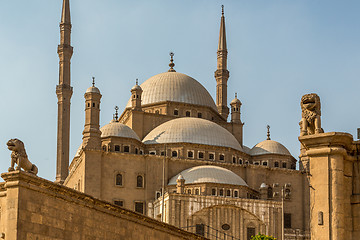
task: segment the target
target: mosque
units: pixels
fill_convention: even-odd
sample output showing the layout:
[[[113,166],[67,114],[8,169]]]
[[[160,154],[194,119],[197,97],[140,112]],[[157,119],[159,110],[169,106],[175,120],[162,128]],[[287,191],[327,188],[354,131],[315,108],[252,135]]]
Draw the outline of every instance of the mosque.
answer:
[[[69,1],[64,0],[62,18],[60,25],[61,41],[58,50],[60,60],[59,71],[59,84],[56,88],[58,99],[58,120],[57,169],[56,182],[98,198],[212,239],[222,236],[228,239],[247,239],[260,232],[283,239],[309,239],[309,198],[308,181],[304,173],[296,169],[296,160],[283,144],[270,139],[269,126],[267,138],[250,148],[243,144],[243,123],[241,119],[241,102],[236,95],[229,105],[227,101],[229,73],[227,69],[227,49],[224,8],[221,15],[219,41],[217,52],[217,68],[214,75],[216,82],[216,103],[205,88],[196,79],[176,71],[173,52],[170,56],[170,63],[167,71],[151,77],[141,84],[137,82],[129,91],[129,101],[120,115],[117,107],[114,115],[107,125],[99,127],[101,92],[94,84],[85,91],[85,123],[82,142],[69,166],[70,101],[72,93],[70,77],[70,61],[73,51],[71,44],[71,23]]]
[[[74,50],[71,44],[71,21],[69,0],[64,0],[60,25],[59,64],[59,83],[56,87],[58,103],[57,159],[55,183],[36,176],[38,169],[27,157],[23,141],[12,139],[6,144],[11,152],[11,164],[8,172],[0,174],[5,182],[0,182],[0,239],[142,239],[153,240],[184,239],[249,240],[257,233],[275,236],[278,240],[290,239],[299,240],[360,239],[360,141],[353,140],[352,134],[337,132],[325,132],[321,127],[320,97],[313,93],[304,95],[301,100],[300,143],[299,170],[295,169],[297,162],[284,145],[271,139],[269,125],[266,138],[251,148],[243,144],[243,123],[241,119],[241,102],[237,96],[228,104],[227,83],[230,75],[227,66],[227,49],[224,8],[221,13],[219,40],[217,52],[217,68],[214,75],[216,83],[216,102],[199,81],[175,70],[174,53],[170,53],[170,63],[167,71],[151,77],[141,84],[137,82],[129,91],[129,100],[121,114],[116,106],[115,113],[107,125],[99,126],[102,92],[93,84],[84,92],[85,123],[82,140],[74,157],[69,162],[70,105],[73,89],[71,85],[71,58]]]

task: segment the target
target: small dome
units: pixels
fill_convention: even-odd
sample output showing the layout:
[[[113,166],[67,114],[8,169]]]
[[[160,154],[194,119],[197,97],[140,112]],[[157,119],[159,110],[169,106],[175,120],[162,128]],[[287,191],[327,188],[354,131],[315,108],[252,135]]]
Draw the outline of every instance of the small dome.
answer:
[[[264,188],[268,188],[268,185],[266,183],[262,183],[260,186],[260,189]]]
[[[96,93],[100,94],[100,90],[96,87],[94,86],[89,87],[86,91],[86,93]]]
[[[176,185],[176,179],[178,179],[179,175],[182,175],[185,180],[185,184],[200,183],[211,183],[228,184],[235,185],[248,186],[244,180],[239,176],[233,172],[227,169],[221,167],[209,165],[204,165],[202,166],[198,166],[187,169],[181,172],[175,176],[170,179],[168,185]]]
[[[238,99],[236,98],[232,100],[230,104],[233,105],[234,104],[238,104],[242,105],[241,101]]]
[[[234,136],[227,130],[219,125],[211,121],[199,118],[184,117],[171,120],[162,124],[154,129],[143,139],[143,143],[148,144],[176,143],[189,143],[209,145],[216,146],[228,147],[232,148],[236,150],[243,151],[241,146]]]
[[[180,174],[177,179],[178,180],[183,180],[184,179],[182,175]]]
[[[257,144],[251,149],[250,154],[250,155],[254,156],[258,155],[273,154],[286,155],[291,156],[291,155],[287,148],[278,142],[271,140],[266,140]]]
[[[142,88],[137,84],[135,85],[131,88],[131,91],[137,90],[141,90],[142,92]]]
[[[136,139],[136,140],[140,141],[139,137],[137,135],[131,128],[126,125],[114,120],[113,119],[110,123],[102,127],[100,130],[102,132],[101,136],[102,138],[107,137],[119,137]]]
[[[217,112],[217,109],[213,99],[207,90],[197,81],[189,76],[181,73],[175,72],[165,72],[154,76],[150,78],[141,84],[141,87],[143,91],[142,96],[142,105],[150,104],[167,101],[186,103],[210,107]],[[126,108],[131,107],[131,99],[129,99]]]

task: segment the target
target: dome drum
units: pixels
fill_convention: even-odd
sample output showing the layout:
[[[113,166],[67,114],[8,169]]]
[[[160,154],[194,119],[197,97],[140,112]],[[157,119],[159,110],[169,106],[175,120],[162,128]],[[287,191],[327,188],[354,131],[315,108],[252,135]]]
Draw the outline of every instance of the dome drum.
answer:
[[[102,139],[102,151],[107,152],[117,152],[135,154],[143,154],[144,152],[142,143],[134,139],[125,138],[121,137],[107,137]]]
[[[198,183],[186,184],[186,180],[185,182],[182,194],[190,196],[194,196],[199,195],[206,196],[221,197],[228,198],[259,199],[260,197],[259,192],[246,186],[234,185],[229,184],[211,183]],[[177,186],[172,185],[168,187],[168,192],[177,192]]]
[[[185,143],[166,143],[166,155],[170,157],[182,159],[196,160],[223,163],[232,163],[239,164],[239,158],[241,161],[241,163],[248,158],[247,155],[242,152],[226,147],[221,147],[205,145],[201,144]],[[159,155],[163,156],[164,152],[165,144],[146,144],[146,149],[145,154],[155,155]]]

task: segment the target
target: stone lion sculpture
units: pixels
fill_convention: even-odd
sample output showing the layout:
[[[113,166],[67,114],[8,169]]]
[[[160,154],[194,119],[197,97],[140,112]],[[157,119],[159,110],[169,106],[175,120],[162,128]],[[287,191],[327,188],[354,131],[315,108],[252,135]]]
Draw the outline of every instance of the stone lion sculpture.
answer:
[[[321,128],[321,109],[320,98],[317,94],[313,93],[309,94],[307,94],[302,97],[301,100],[302,118],[299,124],[301,129],[300,136],[322,133],[325,131]]]
[[[10,139],[7,143],[8,148],[11,152],[12,150],[11,157],[11,165],[8,171],[20,170],[21,168],[25,170],[24,171],[35,174],[35,176],[38,172],[38,168],[35,165],[30,162],[27,156],[25,149],[24,144],[21,140],[17,139]],[[15,169],[14,168],[15,162],[17,165]]]

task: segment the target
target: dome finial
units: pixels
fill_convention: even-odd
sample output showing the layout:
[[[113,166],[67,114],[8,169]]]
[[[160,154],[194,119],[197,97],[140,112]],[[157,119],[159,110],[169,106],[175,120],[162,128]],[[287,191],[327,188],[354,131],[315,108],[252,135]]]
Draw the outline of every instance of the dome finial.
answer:
[[[221,5],[222,9],[222,16],[224,16],[224,5]]]
[[[171,58],[170,61],[170,65],[169,63],[170,69],[169,68],[168,72],[177,72],[172,68],[176,65],[172,62],[175,61],[173,59],[174,53],[173,52],[169,52],[171,53],[169,54]]]
[[[115,110],[114,119],[117,123],[118,119],[118,111],[119,107],[118,106],[114,106],[116,107],[114,108]]]
[[[267,125],[267,140],[271,140],[270,137],[270,127],[271,126]]]
[[[235,92],[235,99],[237,99],[237,92]]]
[[[95,77],[92,77],[92,86],[95,87]]]
[[[138,78],[136,78],[136,85],[138,85]]]

